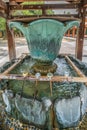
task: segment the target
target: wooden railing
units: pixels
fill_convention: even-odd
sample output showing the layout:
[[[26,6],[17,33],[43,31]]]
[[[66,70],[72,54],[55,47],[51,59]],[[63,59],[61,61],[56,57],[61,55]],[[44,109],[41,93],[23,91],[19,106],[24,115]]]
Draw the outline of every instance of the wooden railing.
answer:
[[[70,29],[66,32],[65,36],[75,38],[77,34],[77,27],[74,27]],[[87,38],[87,25],[86,23],[85,28],[84,37]]]
[[[65,35],[65,36],[70,37],[76,38],[74,37],[76,37],[77,29],[76,27],[71,28],[73,29],[68,30],[66,34]],[[87,38],[87,17],[85,20],[85,26],[84,37]]]

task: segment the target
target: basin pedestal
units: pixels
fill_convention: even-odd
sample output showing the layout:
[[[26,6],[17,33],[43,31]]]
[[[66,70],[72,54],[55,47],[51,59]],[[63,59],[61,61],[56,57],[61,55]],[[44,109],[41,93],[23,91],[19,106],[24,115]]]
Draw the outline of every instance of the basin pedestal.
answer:
[[[53,73],[56,71],[57,67],[58,66],[54,63],[44,63],[46,62],[42,63],[44,62],[40,63],[42,62],[39,62],[35,63],[32,67],[32,68],[34,72],[34,73],[38,73],[38,72],[42,74],[43,75],[45,75],[50,72]]]

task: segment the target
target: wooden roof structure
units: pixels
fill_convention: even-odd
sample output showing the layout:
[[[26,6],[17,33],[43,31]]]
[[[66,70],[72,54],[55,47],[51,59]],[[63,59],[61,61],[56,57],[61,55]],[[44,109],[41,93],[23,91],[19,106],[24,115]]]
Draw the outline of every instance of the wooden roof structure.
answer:
[[[6,19],[6,26],[7,30],[8,44],[9,56],[10,60],[16,58],[15,44],[13,32],[9,30],[8,23],[10,21],[16,21],[29,22],[36,19],[47,18],[57,19],[61,21],[71,20],[75,20],[77,19],[81,20],[81,22],[79,28],[77,39],[76,46],[76,58],[80,59],[81,61],[82,57],[83,49],[84,33],[85,19],[87,15],[87,0],[0,0],[0,16]],[[35,15],[24,15],[19,13],[15,15],[14,16],[12,12],[19,11],[21,12],[21,10],[41,10],[42,13],[39,15],[33,14]],[[47,10],[51,10],[49,9],[56,10],[68,10],[66,9],[72,10],[72,9],[76,10],[76,13],[71,13],[73,14],[68,13],[60,14],[49,14],[48,15]],[[34,2],[43,2],[43,4],[31,4]],[[23,4],[23,2],[28,2],[28,4]]]

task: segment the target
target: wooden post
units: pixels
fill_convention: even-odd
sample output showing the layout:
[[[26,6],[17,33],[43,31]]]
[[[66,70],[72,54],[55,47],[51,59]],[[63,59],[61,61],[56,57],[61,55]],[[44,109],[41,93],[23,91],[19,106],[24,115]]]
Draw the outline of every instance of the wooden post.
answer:
[[[84,37],[85,21],[86,8],[80,7],[79,16],[82,21],[81,22],[79,27],[77,40],[76,45],[76,58],[79,58],[77,59],[82,60],[83,47]],[[82,7],[82,4],[81,5]]]
[[[70,37],[70,30],[69,28],[67,36]]]
[[[14,35],[13,30],[10,30],[8,26],[8,20],[10,16],[9,15],[10,10],[9,9],[9,4],[7,4],[7,12],[5,13],[7,13],[6,26],[7,35],[8,45],[9,59],[11,60],[16,58],[16,53],[15,46]]]
[[[76,28],[74,26],[72,29],[72,37],[75,38],[75,32]]]
[[[46,15],[46,11],[44,7],[42,9],[42,15]]]
[[[10,30],[7,23],[6,23],[7,37],[8,42],[8,46],[9,58],[11,60],[16,58],[16,54],[15,45],[14,37],[13,30]]]

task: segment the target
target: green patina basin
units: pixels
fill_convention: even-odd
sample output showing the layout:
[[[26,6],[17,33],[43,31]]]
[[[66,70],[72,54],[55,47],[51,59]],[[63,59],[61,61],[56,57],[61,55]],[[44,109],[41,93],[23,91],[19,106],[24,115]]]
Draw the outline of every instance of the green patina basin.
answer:
[[[74,26],[79,26],[79,21],[69,21],[64,23],[56,20],[50,19],[40,19],[42,20],[37,20],[30,23],[26,26],[23,25],[25,24],[18,22],[10,22],[9,24],[11,28],[14,27],[18,28],[24,35],[26,37],[28,46],[31,54],[31,57],[34,59],[45,62],[51,62],[57,57],[61,44],[61,43],[63,36],[68,29]]]
[[[37,20],[27,24],[27,27],[24,23],[16,22],[10,22],[9,24],[10,28],[15,27],[17,28],[23,33],[27,40],[27,42],[31,56],[36,62],[32,68],[32,69],[34,73],[38,72],[42,74],[48,74],[46,73],[50,72],[54,73],[56,70],[57,66],[53,62],[57,56],[59,52],[61,45],[61,43],[63,36],[68,29],[74,26],[76,26],[78,27],[80,22],[78,21],[72,21],[62,22],[52,19],[41,19]]]

